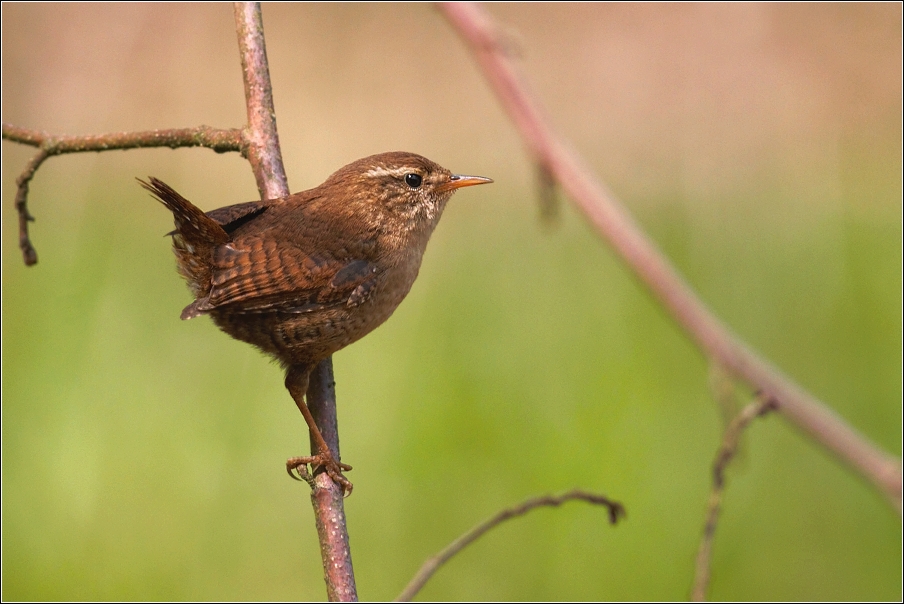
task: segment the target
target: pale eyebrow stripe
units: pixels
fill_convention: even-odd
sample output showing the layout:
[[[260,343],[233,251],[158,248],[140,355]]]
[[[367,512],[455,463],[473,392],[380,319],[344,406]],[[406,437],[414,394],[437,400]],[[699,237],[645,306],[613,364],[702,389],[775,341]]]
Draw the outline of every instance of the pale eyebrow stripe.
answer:
[[[391,176],[395,178],[400,178],[409,173],[419,173],[417,169],[410,167],[405,167],[392,169],[388,169],[384,167],[376,167],[370,169],[363,174],[366,176],[376,177],[385,176]]]

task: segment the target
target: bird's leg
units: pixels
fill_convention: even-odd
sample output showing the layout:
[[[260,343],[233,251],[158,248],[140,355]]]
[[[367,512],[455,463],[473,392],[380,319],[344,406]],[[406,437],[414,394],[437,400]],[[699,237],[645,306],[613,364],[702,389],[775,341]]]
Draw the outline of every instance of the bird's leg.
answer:
[[[350,471],[352,467],[337,460],[324,439],[304,399],[308,386],[310,374],[312,367],[307,365],[293,365],[287,370],[285,384],[308,425],[313,443],[318,451],[317,455],[289,458],[286,463],[287,470],[294,479],[303,479],[310,482],[310,477],[306,468],[307,464],[311,464],[312,468],[322,467],[334,482],[340,485],[346,495],[350,494],[353,488],[352,483],[345,478],[341,471]]]

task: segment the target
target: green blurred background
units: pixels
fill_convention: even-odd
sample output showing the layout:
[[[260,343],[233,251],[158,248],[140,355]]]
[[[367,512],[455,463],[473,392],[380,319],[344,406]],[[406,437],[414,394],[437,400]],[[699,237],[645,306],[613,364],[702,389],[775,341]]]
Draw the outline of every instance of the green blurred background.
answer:
[[[492,176],[497,184],[456,194],[435,234],[414,289],[387,325],[335,357],[343,458],[355,466],[347,509],[359,594],[368,600],[394,598],[424,559],[480,520],[529,496],[580,487],[606,493],[626,504],[628,521],[610,528],[603,511],[576,503],[507,523],[454,560],[422,592],[423,599],[680,600],[689,592],[723,414],[712,395],[708,364],[566,201],[553,225],[540,222],[534,174],[518,138],[457,37],[439,14],[428,5],[264,5],[264,18],[283,153],[292,190],[312,187],[349,160],[392,149],[419,152],[455,171]],[[200,149],[114,152],[49,159],[33,181],[30,199],[39,265],[25,268],[17,246],[14,182],[33,150],[3,142],[2,597],[8,600],[300,600],[325,598],[307,487],[287,479],[283,460],[307,450],[307,433],[276,366],[247,345],[232,341],[205,319],[182,323],[178,313],[190,300],[164,237],[172,220],[133,180],[154,174],[206,209],[257,198],[252,172],[241,158]],[[549,115],[719,315],[751,343],[885,450],[901,454],[902,121],[901,5],[490,5],[489,10],[509,26],[532,84]],[[3,3],[3,121],[54,132],[86,133],[200,125],[241,127],[246,115],[230,5],[47,5]],[[776,415],[752,425],[741,457],[732,468],[713,553],[713,599],[900,600],[902,522],[880,494]]]

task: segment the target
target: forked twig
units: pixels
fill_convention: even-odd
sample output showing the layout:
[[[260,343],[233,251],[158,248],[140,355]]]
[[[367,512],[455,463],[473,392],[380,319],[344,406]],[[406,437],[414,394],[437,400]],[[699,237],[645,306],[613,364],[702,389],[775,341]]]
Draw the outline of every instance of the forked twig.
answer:
[[[442,3],[440,9],[472,50],[481,69],[524,140],[536,162],[545,167],[572,200],[653,295],[705,354],[737,378],[746,382],[773,401],[782,414],[875,485],[900,513],[902,505],[902,472],[900,460],[882,451],[824,404],[751,349],[720,320],[695,293],[656,246],[635,223],[621,203],[595,176],[579,155],[553,130],[507,49],[506,39],[490,15],[477,5],[466,3]]]
[[[519,505],[502,510],[494,516],[476,526],[458,538],[436,555],[426,560],[418,572],[395,601],[411,601],[443,564],[486,533],[507,520],[524,515],[530,511],[539,507],[557,507],[568,501],[577,500],[607,507],[610,524],[616,524],[619,519],[625,517],[625,510],[621,503],[609,499],[605,496],[576,489],[559,496],[544,496],[529,499]]]
[[[729,424],[726,428],[722,442],[713,465],[713,487],[708,501],[704,529],[696,559],[694,584],[691,597],[693,601],[705,601],[710,575],[710,565],[712,546],[720,512],[725,482],[725,471],[737,452],[741,437],[745,429],[755,418],[763,416],[774,408],[774,403],[769,399],[758,396],[757,400],[745,406]]]
[[[122,132],[88,135],[59,135],[19,127],[4,123],[2,127],[2,139],[39,148],[38,152],[28,163],[16,181],[17,191],[15,202],[19,218],[19,243],[25,265],[37,264],[37,254],[28,236],[28,223],[35,220],[27,210],[27,199],[30,182],[37,170],[46,159],[52,156],[71,153],[161,147],[179,148],[184,147],[206,147],[218,152],[236,151],[246,155],[246,146],[240,129],[218,129],[205,126],[190,128],[156,130],[137,132]]]

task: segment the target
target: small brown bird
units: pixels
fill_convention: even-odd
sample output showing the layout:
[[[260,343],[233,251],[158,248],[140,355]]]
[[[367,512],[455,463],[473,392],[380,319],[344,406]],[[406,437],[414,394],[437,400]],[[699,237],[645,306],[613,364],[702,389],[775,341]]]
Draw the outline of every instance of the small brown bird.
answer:
[[[286,469],[304,474],[306,465],[321,466],[348,494],[353,486],[341,473],[352,468],[336,459],[322,437],[304,401],[311,370],[323,359],[362,337],[387,320],[408,293],[418,273],[426,245],[451,195],[459,188],[493,182],[489,178],[455,174],[422,156],[404,152],[391,152],[363,158],[338,170],[318,187],[283,198],[236,204],[205,213],[157,178],[139,182],[173,213],[176,229],[171,233],[178,270],[187,281],[196,299],[181,312],[185,320],[207,313],[226,334],[254,345],[277,358],[286,370],[285,384],[306,421],[319,450],[315,456],[289,458]]]

